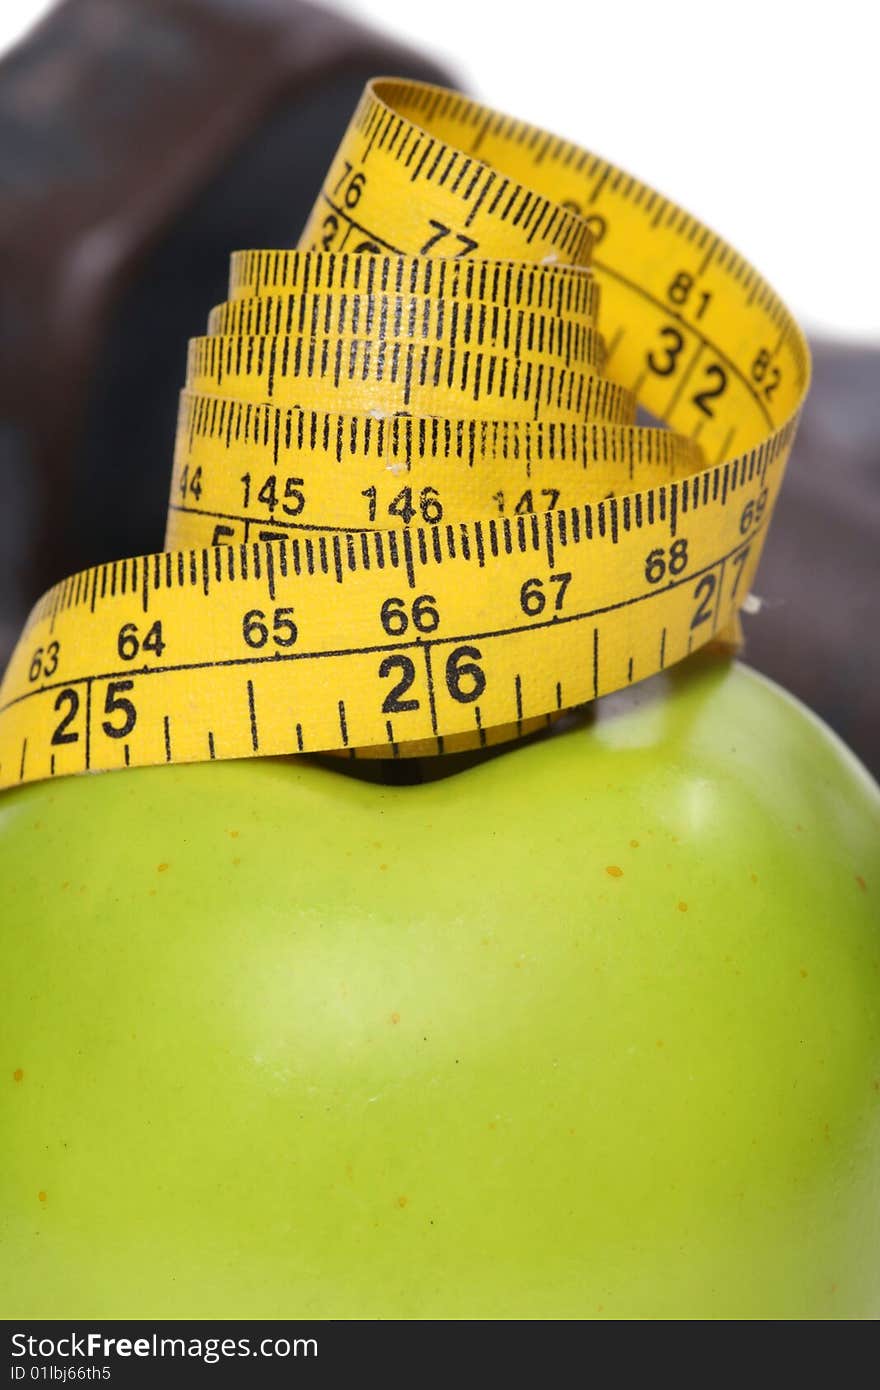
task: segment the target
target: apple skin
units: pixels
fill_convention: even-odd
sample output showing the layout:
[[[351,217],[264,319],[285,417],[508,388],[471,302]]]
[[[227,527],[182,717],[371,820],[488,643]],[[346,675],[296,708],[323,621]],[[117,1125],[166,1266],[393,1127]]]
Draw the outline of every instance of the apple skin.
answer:
[[[595,719],[418,786],[380,786],[306,760],[278,759],[116,773],[40,784],[0,797],[0,872],[4,974],[0,1285],[6,1318],[876,1318],[880,1299],[880,789],[833,735],[788,695],[740,665],[702,658],[599,703]]]

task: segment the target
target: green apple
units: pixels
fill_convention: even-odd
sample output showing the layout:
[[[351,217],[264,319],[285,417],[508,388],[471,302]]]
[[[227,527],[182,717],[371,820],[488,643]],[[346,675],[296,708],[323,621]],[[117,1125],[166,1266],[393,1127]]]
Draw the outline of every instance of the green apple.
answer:
[[[0,1239],[4,1316],[19,1318],[875,1318],[880,1307],[880,791],[834,736],[791,698],[745,667],[703,658],[599,703],[591,719],[469,765],[440,764],[422,785],[379,785],[317,762],[282,759],[116,773],[40,784],[0,797],[3,993],[0,1039],[3,1073]]]

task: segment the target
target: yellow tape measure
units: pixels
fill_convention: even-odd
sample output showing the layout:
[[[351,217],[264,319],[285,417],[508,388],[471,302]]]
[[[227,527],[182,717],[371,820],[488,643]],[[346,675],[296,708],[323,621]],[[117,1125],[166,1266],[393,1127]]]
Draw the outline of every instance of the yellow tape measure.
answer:
[[[685,212],[596,156],[441,88],[382,79],[368,85],[296,250],[233,254],[228,301],[211,311],[207,335],[191,342],[177,434],[165,552],[98,566],[59,583],[33,609],[0,688],[0,786],[86,770],[321,750],[392,756],[487,745],[526,731],[568,708],[653,674],[734,627],[750,587],[809,381],[809,355],[802,331],[747,262]],[[669,428],[637,423],[636,400]]]

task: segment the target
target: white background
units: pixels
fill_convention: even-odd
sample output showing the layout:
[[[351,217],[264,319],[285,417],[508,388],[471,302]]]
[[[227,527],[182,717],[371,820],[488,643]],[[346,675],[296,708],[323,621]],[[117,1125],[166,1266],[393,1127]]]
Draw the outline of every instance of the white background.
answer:
[[[487,3],[475,0],[352,0],[329,6],[347,11],[439,58],[469,91],[490,104],[578,141],[632,172],[694,212],[752,260],[810,329],[835,336],[880,341],[880,292],[877,287],[878,183],[877,139],[880,134],[874,7],[868,0],[794,4],[771,0],[607,0],[605,4]],[[45,0],[0,0],[0,49],[9,45],[48,5]]]

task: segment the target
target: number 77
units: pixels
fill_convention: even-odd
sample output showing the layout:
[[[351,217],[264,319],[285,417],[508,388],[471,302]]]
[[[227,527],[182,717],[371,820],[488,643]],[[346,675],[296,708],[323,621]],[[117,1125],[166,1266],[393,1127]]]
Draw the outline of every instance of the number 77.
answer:
[[[451,234],[451,228],[431,218],[428,225],[436,229],[435,234],[428,239],[421,249],[420,254],[427,254],[440,240]],[[461,248],[456,254],[457,258],[466,255],[478,248],[479,242],[463,234],[454,234],[456,239],[463,244]]]

